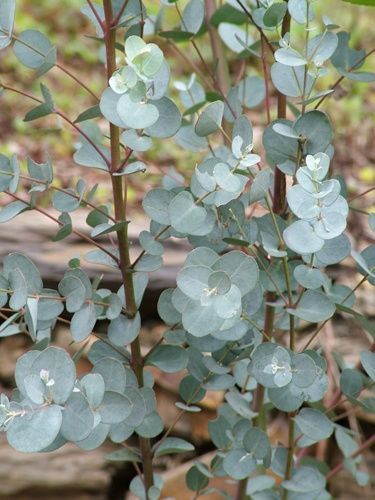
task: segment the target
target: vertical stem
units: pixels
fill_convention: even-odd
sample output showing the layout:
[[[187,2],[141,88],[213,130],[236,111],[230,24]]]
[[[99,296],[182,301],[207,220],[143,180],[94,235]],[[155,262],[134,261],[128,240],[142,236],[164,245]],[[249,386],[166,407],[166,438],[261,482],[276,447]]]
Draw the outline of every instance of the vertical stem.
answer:
[[[286,192],[286,185],[285,176],[276,166],[274,181],[274,191],[272,207],[270,205],[270,209],[271,214],[281,214],[284,212]],[[258,384],[254,396],[254,411],[258,412],[257,424],[261,429],[266,430],[266,414],[264,410],[264,400],[265,390],[264,386]],[[267,304],[265,309],[264,330],[266,336],[263,336],[262,342],[273,336],[275,308]],[[278,93],[277,106],[277,118],[286,118],[287,103],[286,98],[283,94]],[[244,500],[246,497],[246,492],[247,478],[239,482],[239,484],[236,496],[236,500]],[[288,11],[283,19],[282,28],[282,37],[290,30],[290,16]],[[265,79],[268,78],[268,74],[265,61],[263,32],[261,33],[262,39],[262,60]],[[267,292],[266,297],[266,302],[272,302],[275,298],[273,292]],[[270,118],[270,111],[267,109],[267,117]],[[269,106],[269,96],[266,102],[267,107]],[[289,290],[288,286],[288,297],[290,302]],[[294,334],[293,337],[293,346],[294,344]]]
[[[254,396],[253,410],[258,414],[255,422],[258,427],[266,432],[267,424],[266,413],[264,407],[264,403],[265,389],[263,385],[258,384]],[[274,324],[275,308],[269,305],[266,305],[265,312],[264,329],[264,333],[262,341],[263,342],[272,337]],[[246,493],[248,478],[246,478],[239,481],[235,499],[238,500],[245,500],[247,496]],[[267,302],[274,300],[274,292],[267,292],[266,297]]]
[[[131,262],[130,261],[128,231],[126,223],[117,233],[120,261],[120,268],[124,285],[127,313],[129,317],[134,317],[137,312],[137,307],[135,299],[133,279],[132,275],[129,271]],[[105,38],[107,73],[108,80],[116,69],[115,50],[116,34],[116,30],[111,28],[113,17],[112,3],[111,0],[103,0],[105,16]],[[115,217],[117,221],[127,221],[127,195],[126,177],[111,175],[113,194]],[[139,437],[139,443],[142,459],[146,499],[148,499],[148,490],[153,484],[153,476],[152,457],[150,439]],[[115,172],[120,163],[120,143],[119,139],[120,133],[119,127],[110,123],[111,167],[109,172]],[[141,353],[139,336],[131,344],[132,364],[139,386],[143,387],[144,383],[143,376],[143,361]],[[122,179],[125,179],[124,189],[123,190]]]
[[[306,30],[305,37],[305,57],[307,61],[308,57],[307,59],[308,52],[309,32],[309,10],[310,6],[309,1],[307,1],[306,6],[306,21],[305,32]],[[304,68],[303,89],[303,102],[306,98],[306,86],[307,82],[308,64],[306,64]],[[306,109],[306,105],[304,103],[302,106],[302,114],[304,114]]]
[[[280,171],[276,166],[275,170],[274,187],[274,198],[273,211],[277,214],[281,214],[284,210],[285,206],[286,186],[285,174]],[[277,101],[277,118],[286,118],[287,102],[286,96],[279,91]],[[290,15],[288,11],[283,19],[282,26],[281,35],[284,36],[290,29]]]
[[[269,80],[267,64],[267,49],[266,44],[264,36],[261,36],[261,53],[262,67],[264,76],[265,84],[265,91],[266,95],[265,100],[266,106],[267,120],[267,124],[270,124],[271,120],[270,96],[269,87]]]
[[[267,429],[266,428],[266,414],[264,408],[264,400],[265,390],[264,386],[258,384],[256,390],[254,398],[254,411],[258,413],[258,416],[256,420],[256,424],[263,430]],[[264,343],[267,338],[272,338],[273,333],[275,312],[275,308],[270,305],[266,305],[265,311],[264,330],[264,335],[262,341]],[[267,302],[272,302],[275,298],[274,293],[268,291],[265,298]]]
[[[280,214],[284,212],[285,208],[286,185],[285,176],[276,166],[275,174],[274,189],[274,212]],[[285,479],[289,479],[291,474],[293,461],[294,449],[294,413],[288,413],[288,450],[287,463],[285,473]],[[287,102],[286,96],[280,93],[278,95],[278,118],[286,118]],[[289,315],[290,327],[289,347],[293,352],[295,348],[295,339],[294,316]],[[291,19],[288,11],[283,19],[281,35],[283,36],[290,31],[290,23]],[[288,491],[284,490],[282,500],[287,500],[288,496]],[[287,261],[284,263],[286,267],[285,272],[286,276],[286,280],[288,280],[288,276]],[[288,294],[289,302],[291,299],[291,293],[288,287]]]
[[[215,60],[217,75],[217,83],[222,94],[227,95],[230,87],[230,76],[228,64],[221,40],[216,29],[210,24],[210,19],[216,10],[216,4],[215,0],[205,0],[205,12],[207,28],[209,33],[212,51]]]
[[[231,86],[231,82],[228,61],[219,35],[217,31],[210,23],[210,19],[216,10],[216,0],[205,0],[205,13],[206,23],[210,39],[212,52],[214,60],[214,64],[216,65],[216,76],[215,80],[219,91],[223,96],[227,97]],[[231,135],[231,124],[224,119],[223,128],[227,135]],[[225,102],[234,116],[235,117],[233,110],[227,100]],[[228,140],[226,140],[227,144]]]

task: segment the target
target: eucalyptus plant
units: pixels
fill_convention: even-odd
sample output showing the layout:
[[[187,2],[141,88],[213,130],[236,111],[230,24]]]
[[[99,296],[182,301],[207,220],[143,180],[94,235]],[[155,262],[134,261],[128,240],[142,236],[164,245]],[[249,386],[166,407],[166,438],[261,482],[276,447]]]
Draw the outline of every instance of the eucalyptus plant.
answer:
[[[322,109],[341,81],[372,82],[375,74],[360,69],[371,52],[351,48],[350,35],[326,16],[315,17],[315,0],[228,0],[217,5],[215,0],[161,0],[159,7],[136,0],[103,0],[102,4],[87,1],[80,11],[93,25],[95,40],[104,62],[100,97],[59,62],[57,49],[42,32],[30,28],[20,33],[14,27],[16,0],[3,0],[0,5],[0,48],[13,51],[19,63],[43,78],[38,96],[10,85],[1,74],[2,99],[15,92],[35,105],[23,118],[27,123],[54,114],[79,135],[73,159],[77,165],[106,172],[113,188],[111,203],[100,204],[94,187],[81,178],[65,190],[55,182],[52,161],[42,163],[0,155],[0,188],[6,202],[0,210],[0,223],[27,211],[38,211],[57,223],[56,243],[75,233],[93,245],[84,260],[116,269],[123,283],[117,291],[102,287],[100,275],[91,281],[78,257],[70,260],[56,290],[45,287],[36,265],[18,250],[5,257],[0,277],[1,337],[24,333],[35,343],[32,349],[17,360],[15,371],[16,388],[10,398],[0,395],[0,425],[11,447],[23,452],[50,452],[71,441],[84,450],[96,449],[108,438],[120,446],[108,459],[132,462],[136,472],[129,489],[142,500],[162,497],[163,479],[155,470],[155,459],[163,455],[195,450],[190,442],[173,436],[174,426],[185,412],[197,413],[208,390],[224,394],[215,420],[208,422],[209,433],[216,452],[210,465],[197,460],[186,476],[187,485],[197,497],[214,491],[209,480],[218,476],[238,481],[237,499],[329,499],[329,481],[345,467],[361,486],[368,482],[361,453],[374,442],[374,436],[366,440],[340,423],[339,403],[343,400],[368,412],[374,412],[375,356],[372,343],[361,354],[356,367],[338,358],[339,381],[327,373],[327,356],[315,341],[336,310],[352,316],[372,339],[375,327],[355,306],[355,291],[365,282],[375,285],[375,244],[359,252],[346,232],[349,207],[343,179],[332,176],[334,131],[330,119]],[[150,221],[149,229],[138,234],[142,252],[132,261],[129,253],[127,188],[130,176],[145,176],[145,154],[151,150],[157,157],[160,140],[188,150],[190,162],[186,178],[173,169],[162,180],[162,185],[145,193],[142,206]],[[145,354],[141,353],[141,318],[139,310],[150,274],[162,267],[164,243],[171,238],[186,239],[191,248],[177,277],[176,287],[163,290],[158,301],[158,314],[166,326],[162,339]],[[48,72],[55,66],[87,91],[94,104],[72,119],[55,105],[53,91],[48,88]],[[184,372],[179,388],[178,416],[167,429],[158,411],[150,365],[168,373]],[[334,283],[328,268],[352,257],[362,278],[354,288]],[[72,341],[83,346],[73,358],[64,349],[50,345],[53,333],[62,315],[69,318]],[[334,468],[310,456],[316,444],[334,435],[343,460]],[[281,444],[269,441],[270,411],[275,409],[287,416],[289,430]],[[83,376],[77,376],[75,364],[92,336],[98,337],[87,354],[93,369]],[[254,108],[266,118],[260,146],[255,140],[248,110]],[[173,52],[190,75],[170,82],[173,69],[164,56]],[[86,233],[75,229],[74,212],[81,207],[88,209]],[[54,212],[44,211],[38,200],[50,191]],[[97,322],[108,326],[106,335],[94,333]],[[338,77],[330,88],[324,87],[330,75]],[[129,446],[127,442],[136,436],[139,446]],[[238,74],[231,70],[237,60],[241,70]],[[374,230],[374,215],[369,215],[369,225]],[[27,189],[27,197],[16,194]]]

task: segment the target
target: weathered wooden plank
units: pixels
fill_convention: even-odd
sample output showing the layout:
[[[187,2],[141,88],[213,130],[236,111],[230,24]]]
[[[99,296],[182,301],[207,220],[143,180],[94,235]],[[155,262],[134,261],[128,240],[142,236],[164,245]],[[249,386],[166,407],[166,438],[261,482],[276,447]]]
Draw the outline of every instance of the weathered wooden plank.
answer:
[[[34,211],[23,213],[11,221],[0,225],[0,263],[11,251],[17,251],[25,253],[33,260],[40,270],[45,286],[54,288],[61,279],[69,261],[73,257],[80,256],[82,266],[92,278],[103,273],[103,285],[113,290],[117,290],[121,283],[121,277],[119,271],[109,267],[96,265],[86,262],[83,257],[87,252],[95,248],[82,238],[74,234],[59,242],[53,242],[52,237],[57,233],[57,224],[40,213]],[[164,265],[160,270],[151,273],[146,298],[147,305],[154,305],[158,295],[163,289],[174,286],[177,273],[182,266],[189,247],[186,242],[174,239],[165,242]],[[129,226],[129,233],[131,244],[131,256],[133,260],[142,250],[138,242],[138,235],[141,230],[148,229],[148,220],[136,218]],[[85,221],[88,212],[83,209],[74,213],[74,227],[81,232],[89,235],[89,229]],[[107,235],[98,240],[110,248],[109,236]],[[58,216],[57,212],[52,214]]]

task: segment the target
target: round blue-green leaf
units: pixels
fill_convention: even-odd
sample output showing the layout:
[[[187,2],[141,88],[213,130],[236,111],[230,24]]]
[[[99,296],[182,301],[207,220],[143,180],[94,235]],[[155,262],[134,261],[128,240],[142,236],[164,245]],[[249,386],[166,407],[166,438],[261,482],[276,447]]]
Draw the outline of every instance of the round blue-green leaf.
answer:
[[[327,280],[326,276],[319,270],[305,265],[300,265],[295,268],[293,273],[296,280],[299,284],[305,288],[310,289],[315,289],[319,288],[325,284]]]
[[[303,220],[298,220],[285,229],[283,233],[283,237],[286,244],[290,249],[302,255],[319,251],[324,246],[324,240],[316,235],[310,223]]]
[[[159,112],[157,107],[152,104],[141,102],[134,102],[127,93],[120,97],[116,109],[120,118],[126,127],[137,129],[143,129],[150,127],[156,123],[159,117]]]
[[[25,392],[28,398],[33,402],[39,405],[43,403],[46,392],[46,386],[42,380],[41,377],[35,374],[31,374],[26,376],[24,380],[24,384]]]
[[[326,114],[317,110],[312,110],[299,117],[296,121],[293,127],[296,132],[307,138],[306,149],[306,153],[313,154],[321,152],[325,152],[333,137],[333,133],[331,124]]]
[[[202,111],[199,117],[195,126],[195,131],[198,136],[204,137],[216,131],[221,125],[222,120],[224,111],[224,103],[221,101],[215,101],[208,104]]]
[[[347,235],[343,234],[333,239],[325,240],[323,246],[315,255],[322,267],[340,262],[350,254],[351,246],[350,240]]]
[[[293,384],[300,388],[307,388],[311,386],[314,382],[317,377],[317,368],[314,361],[311,357],[306,354],[302,353],[298,354],[294,354],[292,357],[292,364]]]
[[[64,308],[62,301],[58,299],[60,299],[60,295],[56,290],[44,288],[41,295],[51,297],[47,299],[40,298],[38,302],[38,320],[44,321],[48,321],[53,319],[60,315],[63,312]],[[56,300],[53,300],[53,297],[56,297]]]
[[[224,191],[233,192],[237,192],[241,190],[242,183],[237,175],[232,173],[231,169],[229,167],[226,163],[220,162],[215,165],[214,170],[214,177],[217,183]]]
[[[292,394],[290,390],[290,385],[286,385],[286,386],[278,388],[268,388],[268,395],[270,400],[276,408],[284,412],[289,412],[296,411],[302,404],[304,400],[303,396],[300,394]]]
[[[6,47],[12,42],[12,36],[14,20],[15,15],[16,1],[14,0],[3,0],[0,5],[0,50]]]
[[[103,444],[108,435],[110,428],[110,424],[106,424],[99,422],[92,430],[88,436],[84,439],[74,443],[81,449],[88,451],[94,450]]]
[[[62,412],[60,407],[56,405],[52,405],[32,410],[29,408],[25,408],[27,414],[15,418],[10,425],[7,431],[7,435],[8,443],[16,450],[22,452],[38,452],[51,445],[57,436],[60,430],[62,421]]]
[[[342,371],[340,377],[340,387],[343,393],[343,394],[356,398],[360,393],[363,387],[363,380],[361,374],[358,370],[352,369],[347,368]]]
[[[21,213],[30,208],[30,205],[22,201],[14,201],[3,207],[0,212],[0,223],[3,223],[8,221],[14,218]]]
[[[251,362],[248,366],[249,373],[261,384],[266,387],[271,388],[279,387],[275,380],[275,376],[279,370],[274,368],[274,366],[282,366],[284,371],[290,371],[290,356],[287,350],[275,343],[265,342],[256,347],[256,348],[252,354]]]
[[[2,154],[0,154],[0,170],[4,172],[0,176],[0,192],[2,192],[8,189],[12,181],[13,177],[13,169],[10,161],[9,158]]]
[[[104,90],[104,91],[101,97],[100,104],[100,110],[103,116],[111,123],[117,126],[122,128],[124,127],[124,123],[120,117],[117,111],[117,105],[121,95],[116,93],[109,87]]]
[[[58,289],[61,294],[66,300],[66,307],[69,312],[76,312],[82,307],[86,300],[91,298],[92,294],[92,289],[90,281],[87,275],[80,269],[78,268],[68,270],[64,275],[64,277],[58,285]]]
[[[143,437],[150,438],[156,437],[158,435],[163,431],[164,425],[162,419],[156,411],[153,411],[145,417],[143,421],[136,429],[137,434]]]
[[[194,466],[189,469],[186,475],[186,484],[190,490],[195,491],[199,491],[205,488],[209,483],[209,477],[208,477],[204,474],[194,465]]]
[[[146,364],[155,366],[164,371],[168,373],[172,373],[180,371],[186,367],[188,363],[188,356],[184,348],[178,346],[164,345],[159,345],[146,359]]]
[[[200,401],[205,397],[206,391],[202,387],[200,382],[194,377],[190,375],[188,375],[182,379],[179,388],[179,393],[183,400],[187,403],[192,404],[196,403]]]
[[[182,323],[184,327],[188,332],[197,337],[202,337],[219,330],[225,320],[217,316],[213,303],[207,306],[202,306],[199,302],[193,301],[182,311]]]
[[[269,495],[266,500],[276,500],[277,497],[272,494],[276,493],[271,490],[275,484],[275,480],[273,477],[266,475],[261,475],[250,478],[249,479],[246,490],[247,495],[251,495],[253,498],[257,498],[257,493],[260,493],[260,500],[263,495]]]
[[[198,300],[201,296],[208,286],[208,278],[212,272],[210,268],[206,266],[189,266],[181,270],[177,277],[177,283],[179,288],[184,294],[193,299]]]
[[[295,420],[303,434],[314,441],[318,441],[329,438],[333,432],[334,428],[333,424],[327,416],[319,410],[311,408],[303,408],[295,418]]]
[[[310,193],[305,190],[300,184],[296,184],[288,189],[287,194],[287,198],[288,204],[292,212],[298,217],[302,219],[308,220],[313,220],[319,216],[321,209],[316,198]]]
[[[126,386],[126,371],[121,361],[117,359],[110,357],[103,357],[97,362],[95,362],[94,367],[91,373],[96,373],[100,374],[103,378],[105,385],[106,391],[110,391],[123,392]]]
[[[129,400],[131,404],[131,410],[129,414],[126,419],[126,424],[130,426],[136,427],[142,422],[145,417],[147,413],[146,400],[143,393],[136,387],[131,386],[127,386],[125,391],[126,395]]]
[[[181,28],[185,31],[189,32],[194,34],[198,32],[203,22],[204,18],[204,6],[202,0],[190,0],[183,11],[182,16]]]
[[[142,478],[139,476],[134,477],[130,483],[129,487],[131,492],[137,499],[142,500],[159,500],[163,483],[162,476],[154,474],[154,486],[149,487],[146,498],[144,484]]]
[[[112,424],[119,423],[127,419],[126,418],[130,415],[132,407],[130,399],[125,395],[121,393],[113,391],[106,391],[100,406],[98,408],[101,418],[103,423]]]
[[[314,230],[317,236],[325,240],[333,239],[343,233],[347,225],[346,216],[341,213],[333,212],[328,212],[329,207],[324,211],[327,213],[322,213],[321,218],[319,219],[313,224]]]
[[[172,299],[172,295],[175,290],[170,288],[163,291],[159,297],[157,307],[158,313],[160,317],[165,323],[169,325],[173,325],[181,321],[181,313],[173,306]]]
[[[16,363],[15,370],[15,378],[16,384],[18,388],[22,395],[27,396],[26,390],[24,382],[25,378],[31,373],[31,367],[34,361],[38,356],[40,352],[36,350],[31,350],[19,357]]]
[[[138,152],[143,152],[149,150],[152,145],[152,141],[149,137],[145,136],[139,135],[135,129],[131,129],[124,131],[121,135],[121,139],[122,143],[129,147],[131,149]]]
[[[81,380],[81,384],[84,390],[84,392],[91,407],[95,408],[100,405],[103,398],[105,389],[105,385],[103,377],[98,373],[91,373],[84,376]]]
[[[213,271],[208,278],[208,285],[209,289],[214,289],[218,295],[223,295],[228,293],[231,287],[231,281],[228,275],[223,271]]]
[[[130,344],[138,335],[140,330],[141,324],[141,318],[138,312],[134,318],[129,318],[124,315],[120,315],[116,318],[111,321],[108,330],[108,338],[114,345],[119,346],[124,346]]]
[[[277,133],[273,128],[275,123],[280,123],[292,126],[292,121],[282,119],[272,123],[265,130],[263,137],[263,144],[266,150],[267,157],[272,164],[281,164],[288,160],[294,160],[298,146],[298,141],[292,138],[283,136]]]
[[[45,35],[38,31],[31,29],[21,32],[18,36],[14,44],[14,52],[18,60],[27,67],[33,69],[44,69],[44,72],[53,67],[56,61],[56,48],[51,43]]]
[[[307,493],[314,492],[317,494],[324,489],[326,482],[325,477],[316,469],[312,467],[308,466],[301,466],[295,469],[290,480],[286,480],[282,482],[282,486],[289,491],[306,494]]]
[[[291,16],[293,20],[300,24],[306,24],[307,21],[312,21],[314,18],[314,12],[313,8],[310,4],[310,0],[289,0],[288,5],[288,9]]]
[[[127,424],[126,421],[123,421],[117,424],[110,424],[110,427],[109,436],[112,441],[116,443],[122,443],[127,440],[130,436],[134,434],[135,429],[134,426],[130,425]]]
[[[40,292],[43,286],[39,271],[33,262],[26,256],[20,253],[12,252],[5,257],[3,264],[3,273],[5,278],[9,279],[11,274],[15,272],[19,274],[25,284],[26,290],[31,294],[36,294]]]
[[[147,134],[152,137],[165,138],[173,136],[179,130],[181,123],[181,115],[177,107],[172,100],[166,97],[160,98],[162,99],[150,101],[157,110],[158,112],[158,117],[154,124],[150,126],[144,127]]]
[[[269,27],[273,27],[278,25],[282,20],[287,10],[287,3],[276,3],[268,7],[263,17],[263,22],[265,26]]]
[[[144,198],[142,204],[143,208],[149,217],[160,224],[166,225],[170,224],[169,212],[168,208],[171,201],[174,197],[174,194],[170,191],[165,189],[157,188],[148,192]]]
[[[234,52],[239,53],[243,51],[246,47],[253,44],[254,40],[251,34],[246,30],[239,26],[225,22],[219,23],[218,31],[220,36],[226,45]]]
[[[238,93],[240,101],[242,105],[248,108],[253,108],[257,106],[265,99],[266,91],[264,79],[257,76],[249,76],[242,80],[241,80],[238,86]]]
[[[94,414],[90,407],[89,403],[85,396],[80,392],[75,392],[71,394],[64,407],[61,429],[61,433],[64,438],[70,441],[79,441],[85,439],[91,432],[94,426]]]
[[[170,203],[168,209],[169,219],[171,224],[174,229],[182,233],[189,233],[197,229],[202,225],[206,218],[207,212],[203,207],[196,205],[193,196],[187,191],[182,191],[174,197]]]
[[[371,379],[375,381],[375,353],[373,353],[369,351],[361,351],[360,356],[361,362],[363,367]]]
[[[152,78],[152,81],[148,84],[147,89],[147,96],[152,100],[156,100],[160,99],[167,93],[170,77],[170,71],[169,66],[164,59],[159,70]]]
[[[155,457],[171,454],[193,451],[195,449],[193,445],[185,440],[180,438],[175,438],[167,438],[162,442],[160,446],[157,447],[155,453]]]
[[[330,31],[326,31],[322,34],[317,35],[309,40],[307,48],[307,59],[310,60],[311,58],[315,65],[319,66],[332,56],[336,49],[338,44],[338,37],[334,32]]]
[[[44,370],[48,372],[48,377],[49,381],[53,380],[54,384],[48,387],[49,394],[54,402],[58,404],[64,404],[72,393],[76,377],[76,372],[74,363],[68,354],[64,349],[56,347],[49,347],[40,352],[33,362],[30,368],[30,372],[40,376],[41,371]]]
[[[226,473],[233,479],[240,480],[245,478],[249,476],[257,467],[257,463],[252,454],[247,452],[244,448],[241,448],[230,450],[225,456],[223,462],[223,468]]]
[[[210,267],[218,260],[219,256],[216,252],[211,249],[207,247],[198,247],[193,250],[187,255],[185,263],[185,267],[196,266],[202,265],[208,267]]]
[[[276,61],[284,65],[293,67],[304,66],[308,63],[306,60],[299,52],[295,50],[290,47],[284,47],[279,49],[274,53]]]
[[[214,298],[214,306],[216,314],[221,318],[226,319],[239,318],[242,307],[241,298],[241,293],[238,287],[232,284],[230,290],[226,293],[222,295],[219,295]],[[201,297],[201,303],[203,303],[203,297]],[[224,325],[221,329],[226,329]]]
[[[324,321],[332,317],[335,311],[335,305],[329,298],[329,297],[322,292],[314,290],[307,290],[303,295],[296,309],[288,309],[288,312],[306,321],[313,322],[317,322]]]
[[[231,251],[219,258],[212,266],[213,270],[224,271],[229,277],[232,283],[240,289],[242,296],[246,295],[250,291],[255,288],[259,278],[259,270],[257,265],[255,259],[239,251]]]
[[[252,455],[255,459],[260,460],[264,459],[271,451],[270,444],[266,433],[262,430],[255,427],[248,430],[245,435],[243,439],[243,445],[246,451]]]
[[[75,342],[80,342],[86,339],[91,333],[96,323],[96,311],[95,306],[93,302],[88,302],[83,305],[82,308],[75,312],[72,318],[70,327],[72,336]]]
[[[185,149],[191,151],[201,151],[207,147],[207,141],[205,138],[201,137],[196,134],[195,129],[193,125],[183,125],[179,130],[174,137],[176,143]]]

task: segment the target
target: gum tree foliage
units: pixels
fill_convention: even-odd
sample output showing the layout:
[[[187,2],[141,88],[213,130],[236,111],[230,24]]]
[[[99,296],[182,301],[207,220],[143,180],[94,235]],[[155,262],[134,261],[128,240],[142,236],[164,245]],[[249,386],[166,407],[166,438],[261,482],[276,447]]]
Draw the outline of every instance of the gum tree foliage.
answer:
[[[1,48],[13,51],[19,63],[42,77],[39,96],[28,96],[35,103],[24,119],[28,122],[56,113],[80,133],[73,159],[79,165],[108,172],[114,191],[114,204],[97,206],[94,186],[88,186],[83,177],[68,190],[56,187],[51,160],[38,164],[30,157],[21,168],[17,157],[0,154],[0,187],[6,202],[0,210],[0,222],[8,221],[25,211],[37,210],[40,194],[50,190],[58,229],[54,239],[57,243],[74,232],[74,212],[81,206],[88,208],[87,237],[94,247],[84,258],[88,262],[116,268],[124,281],[119,290],[103,289],[100,278],[90,280],[80,259],[71,259],[56,291],[45,287],[35,264],[24,253],[12,252],[4,260],[0,278],[0,305],[4,313],[0,337],[24,333],[34,341],[34,348],[18,359],[15,372],[16,387],[11,398],[0,395],[0,425],[11,446],[22,452],[49,452],[71,441],[84,450],[96,449],[108,438],[120,445],[136,434],[140,447],[119,447],[108,459],[140,463],[144,475],[134,477],[130,489],[140,498],[156,499],[161,495],[162,477],[153,472],[152,461],[159,456],[195,449],[188,441],[173,437],[173,427],[166,430],[157,409],[153,378],[146,368],[151,365],[165,372],[183,372],[177,405],[179,412],[198,412],[208,389],[224,394],[216,419],[209,423],[209,432],[217,453],[209,465],[197,461],[186,477],[187,485],[199,495],[210,491],[210,478],[225,476],[239,481],[238,498],[267,499],[329,499],[327,465],[316,460],[298,458],[301,452],[334,434],[343,455],[343,464],[361,485],[367,483],[358,436],[335,421],[335,406],[325,397],[329,388],[335,389],[335,381],[328,377],[324,351],[314,348],[315,337],[337,309],[353,317],[371,337],[375,329],[355,306],[355,290],[334,283],[326,269],[353,255],[363,282],[375,284],[375,245],[370,245],[359,254],[345,232],[349,207],[342,179],[332,176],[331,161],[334,154],[333,124],[320,105],[336,90],[323,88],[327,74],[360,82],[374,81],[375,75],[361,69],[366,57],[365,51],[351,48],[350,35],[327,17],[316,18],[312,0],[226,1],[215,8],[215,2],[163,0],[149,12],[138,0],[89,3],[80,10],[92,22],[99,49],[105,45],[108,85],[103,72],[103,91],[95,104],[72,121],[57,108],[47,83],[49,71],[58,63],[58,50],[44,34],[32,28],[19,33],[14,26],[15,0],[4,0],[0,6]],[[144,194],[143,208],[150,220],[149,230],[139,234],[142,253],[133,261],[129,259],[125,205],[122,193],[128,177],[145,175],[144,153],[153,148],[156,154],[160,139],[189,151],[192,157],[187,180],[172,168],[160,186]],[[157,311],[167,327],[161,342],[142,358],[139,347],[141,320],[139,309],[150,274],[163,265],[164,242],[171,238],[186,239],[191,246],[174,288],[161,293]],[[370,349],[362,352],[356,368],[337,358],[340,381],[336,390],[352,404],[373,413],[375,400],[368,393],[375,379],[375,356]],[[87,354],[93,371],[77,377],[75,362],[66,351],[50,344],[54,329],[64,311],[68,314],[73,342],[86,344],[101,321],[108,325],[107,335],[100,335]],[[190,77],[176,81],[162,49],[174,48],[186,65],[194,51],[211,37],[214,62],[204,61],[204,70],[195,64]],[[264,128],[261,145],[254,146],[253,129],[247,111],[253,108],[270,110],[271,97],[278,100],[279,115]],[[289,415],[289,434],[282,443],[271,443],[267,435],[267,411],[274,408]],[[241,80],[229,76],[226,60],[251,61]],[[28,196],[19,198],[16,193],[27,178]],[[3,93],[18,92],[3,79]],[[302,38],[294,34],[297,28],[306,34]]]

